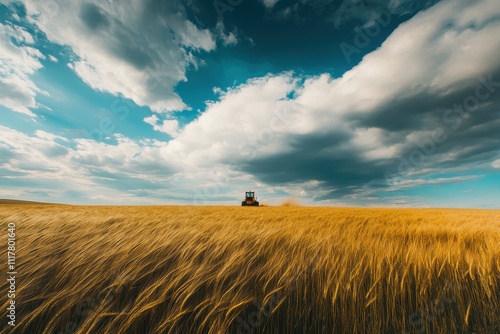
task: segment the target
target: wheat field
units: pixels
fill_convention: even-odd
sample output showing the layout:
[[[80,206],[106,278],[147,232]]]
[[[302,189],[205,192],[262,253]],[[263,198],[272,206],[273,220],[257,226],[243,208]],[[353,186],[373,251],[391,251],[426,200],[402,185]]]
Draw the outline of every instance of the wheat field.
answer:
[[[320,208],[304,207],[101,207],[42,205],[2,205],[0,209],[0,220],[5,231],[9,222],[16,223],[17,289],[16,293],[17,325],[11,329],[5,320],[7,303],[2,301],[1,333],[57,334],[72,333],[389,333],[500,333],[500,212],[483,210]],[[6,259],[6,243],[3,241],[2,258]],[[7,291],[7,283],[3,280],[1,291]]]

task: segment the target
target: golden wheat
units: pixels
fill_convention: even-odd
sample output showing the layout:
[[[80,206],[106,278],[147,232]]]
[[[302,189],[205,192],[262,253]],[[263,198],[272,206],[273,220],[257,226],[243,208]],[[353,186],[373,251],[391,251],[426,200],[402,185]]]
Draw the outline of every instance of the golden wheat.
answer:
[[[251,208],[229,207],[93,207],[4,205],[0,207],[0,219],[6,235],[8,221],[17,224],[17,325],[13,332],[6,323],[6,302],[2,302],[1,332],[30,333],[368,333],[500,333],[500,212],[475,210],[432,210],[278,207]],[[2,258],[6,259],[6,245],[2,251]],[[1,291],[8,290],[4,280]]]

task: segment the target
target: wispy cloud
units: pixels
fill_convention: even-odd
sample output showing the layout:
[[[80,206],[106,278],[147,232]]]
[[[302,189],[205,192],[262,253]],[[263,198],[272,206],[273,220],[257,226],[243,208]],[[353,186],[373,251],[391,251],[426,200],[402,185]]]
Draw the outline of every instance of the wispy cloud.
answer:
[[[262,2],[266,8],[271,8],[275,6],[278,2],[280,0],[262,0]]]
[[[34,73],[42,67],[40,60],[46,58],[34,45],[34,40],[32,35],[21,27],[13,23],[5,24],[0,24],[0,104],[14,111],[25,114],[30,117],[36,117],[32,110],[37,107],[36,94],[47,94],[36,86],[31,77]]]
[[[475,175],[471,176],[465,176],[442,178],[444,177],[429,179],[407,179],[396,182],[394,182],[392,186],[387,190],[393,191],[412,188],[424,185],[436,185],[450,183],[457,183],[469,181],[476,180],[482,177],[481,175]]]

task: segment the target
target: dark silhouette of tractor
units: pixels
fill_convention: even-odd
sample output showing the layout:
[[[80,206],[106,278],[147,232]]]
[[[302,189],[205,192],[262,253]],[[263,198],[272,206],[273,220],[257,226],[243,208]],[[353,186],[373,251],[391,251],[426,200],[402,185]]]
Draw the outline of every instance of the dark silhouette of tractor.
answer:
[[[243,202],[242,200],[242,206],[259,206],[259,202],[257,201],[257,197],[255,197],[255,192],[249,191],[248,190],[245,194],[245,198]]]

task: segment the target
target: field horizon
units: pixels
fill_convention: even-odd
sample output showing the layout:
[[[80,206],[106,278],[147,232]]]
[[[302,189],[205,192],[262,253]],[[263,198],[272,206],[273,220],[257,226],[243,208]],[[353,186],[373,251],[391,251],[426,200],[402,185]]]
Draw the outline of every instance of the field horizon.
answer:
[[[500,208],[460,207],[445,206],[441,207],[422,207],[400,206],[389,205],[387,206],[371,206],[341,205],[337,206],[329,205],[309,205],[296,201],[290,202],[289,198],[277,204],[262,203],[259,208],[270,207],[295,207],[310,208],[353,209],[358,209],[375,210],[379,209],[390,210],[448,210],[479,211],[496,211],[500,212]],[[203,207],[218,208],[228,208],[240,207],[237,200],[235,200],[235,204],[209,204],[205,205],[183,204],[174,204],[170,203],[160,204],[87,204],[84,203],[80,204],[53,202],[44,202],[16,199],[0,198],[0,205],[4,206],[29,205],[48,205],[82,207],[142,207],[146,208],[157,207],[162,207],[166,208],[171,207],[198,208]],[[257,208],[249,206],[251,210]]]
[[[499,333],[500,287],[500,211],[491,210],[352,208],[302,207],[294,206],[251,208],[232,207],[3,205],[0,214],[2,224],[15,223],[18,237],[18,288],[16,300],[18,323],[13,331],[3,324],[0,330],[15,333],[442,333]]]

